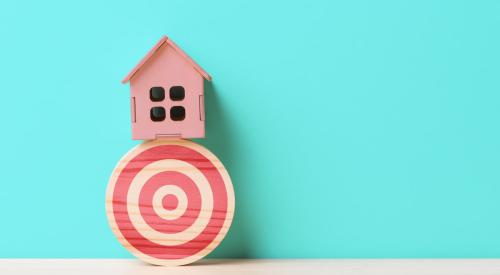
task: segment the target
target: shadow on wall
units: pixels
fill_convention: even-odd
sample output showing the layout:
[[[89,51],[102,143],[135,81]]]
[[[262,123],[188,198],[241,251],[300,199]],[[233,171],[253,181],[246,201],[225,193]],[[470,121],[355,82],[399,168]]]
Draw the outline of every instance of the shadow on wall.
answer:
[[[222,162],[230,174],[234,186],[236,206],[234,218],[230,229],[224,240],[214,252],[210,254],[209,258],[252,258],[252,252],[251,241],[254,237],[250,235],[251,230],[250,223],[247,216],[241,213],[249,213],[249,211],[242,211],[245,204],[242,194],[244,188],[239,180],[245,178],[245,172],[237,146],[234,139],[234,131],[230,130],[230,125],[228,117],[229,114],[222,104],[215,87],[211,81],[205,81],[205,101],[206,123],[206,138],[196,141],[205,146],[217,156]]]

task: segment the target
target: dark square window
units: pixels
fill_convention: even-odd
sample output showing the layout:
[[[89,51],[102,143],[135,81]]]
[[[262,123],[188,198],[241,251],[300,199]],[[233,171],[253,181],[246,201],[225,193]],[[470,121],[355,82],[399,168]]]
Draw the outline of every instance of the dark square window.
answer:
[[[152,87],[150,90],[150,97],[151,101],[152,101],[156,102],[161,101],[165,99],[165,91],[163,87]]]
[[[166,115],[165,110],[163,107],[152,107],[150,111],[150,116],[152,121],[161,121],[165,120]]]
[[[173,121],[181,121],[185,119],[185,108],[181,106],[173,106],[170,110],[170,116]]]
[[[185,97],[185,91],[183,87],[181,86],[172,86],[170,89],[170,99],[174,101],[179,101],[184,99]]]

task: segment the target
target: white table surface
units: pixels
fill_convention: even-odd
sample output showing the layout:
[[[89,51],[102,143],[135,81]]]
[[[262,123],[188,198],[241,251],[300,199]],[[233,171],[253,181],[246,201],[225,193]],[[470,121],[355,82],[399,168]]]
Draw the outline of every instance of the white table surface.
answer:
[[[174,267],[164,267],[148,265],[134,259],[0,259],[0,275],[21,274],[80,275],[96,275],[100,274],[113,275],[125,274],[129,275],[186,274],[196,275],[201,274],[212,274],[216,275],[227,274],[245,275],[250,274],[270,274],[274,275],[287,274],[308,274],[369,275],[373,274],[382,275],[391,275],[395,274],[408,275],[424,275],[429,274],[452,275],[500,275],[500,259],[476,259],[422,260],[366,260],[332,259],[260,259],[256,260],[238,259],[226,260],[222,259],[214,260],[203,260],[188,266]]]

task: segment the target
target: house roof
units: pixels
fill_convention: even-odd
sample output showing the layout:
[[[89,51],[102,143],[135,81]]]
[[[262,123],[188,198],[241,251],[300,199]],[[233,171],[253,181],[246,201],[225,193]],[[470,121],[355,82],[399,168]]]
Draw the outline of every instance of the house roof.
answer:
[[[140,61],[128,74],[122,81],[123,85],[131,80],[131,79],[140,69],[157,51],[160,47],[166,43],[170,46],[179,54],[199,73],[207,80],[211,80],[211,76],[206,72],[192,59],[181,49],[170,39],[166,36],[162,36],[162,37],[155,45]]]

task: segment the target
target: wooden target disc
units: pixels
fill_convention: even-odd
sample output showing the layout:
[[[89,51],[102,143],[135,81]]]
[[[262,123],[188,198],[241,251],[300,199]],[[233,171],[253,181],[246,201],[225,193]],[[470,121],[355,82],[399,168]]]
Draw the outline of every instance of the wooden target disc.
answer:
[[[134,255],[145,262],[157,265],[182,265],[191,263],[205,256],[215,249],[227,233],[232,221],[235,203],[233,187],[227,171],[215,155],[202,146],[191,141],[178,139],[163,139],[145,142],[132,149],[119,161],[110,178],[106,196],[106,211],[111,228],[122,245]]]

